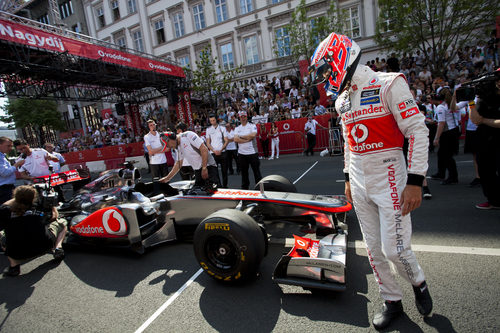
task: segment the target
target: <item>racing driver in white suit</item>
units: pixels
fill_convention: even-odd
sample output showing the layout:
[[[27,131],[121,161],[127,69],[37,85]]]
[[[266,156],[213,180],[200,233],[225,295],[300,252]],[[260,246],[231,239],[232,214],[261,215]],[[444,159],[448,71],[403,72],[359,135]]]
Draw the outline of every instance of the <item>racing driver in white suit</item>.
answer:
[[[423,272],[411,248],[411,221],[409,213],[421,205],[421,188],[428,166],[428,131],[403,74],[375,72],[366,66],[359,65],[360,47],[348,37],[334,33],[320,43],[311,59],[311,70],[315,84],[324,83],[328,95],[338,95],[335,107],[341,117],[345,142],[345,193],[348,200],[352,201],[365,239],[370,264],[379,287],[381,296],[385,301],[381,312],[376,314],[372,322],[375,328],[382,329],[403,313],[401,300],[403,294],[392,273],[389,262],[393,263],[400,275],[413,285],[418,311],[426,317],[432,311],[432,303]],[[404,137],[409,139],[408,166],[407,168],[402,150]]]

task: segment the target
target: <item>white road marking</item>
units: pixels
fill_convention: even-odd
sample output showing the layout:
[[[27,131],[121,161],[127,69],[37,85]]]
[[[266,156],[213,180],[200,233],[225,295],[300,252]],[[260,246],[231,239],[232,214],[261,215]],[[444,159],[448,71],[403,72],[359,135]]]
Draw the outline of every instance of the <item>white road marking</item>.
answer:
[[[345,183],[345,179],[339,179],[341,180],[336,180],[336,183]]]
[[[308,172],[320,161],[317,161],[308,169],[298,178],[292,183],[295,184],[301,179],[301,178],[307,174],[307,172]]]
[[[135,333],[141,333],[170,305],[174,302],[177,297],[203,272],[203,270],[201,267],[187,282],[168,299],[154,314],[135,331]],[[295,184],[319,162],[317,161],[297,179],[292,183]]]
[[[424,245],[419,244],[412,244],[412,250],[416,252],[425,252],[438,253],[457,254],[476,255],[495,256],[500,256],[500,249],[494,248],[467,247],[451,246]],[[366,244],[362,241],[356,241],[352,242],[348,242],[348,247],[351,248],[362,249],[366,249]],[[286,238],[285,245],[287,247],[292,247],[294,244],[294,238]],[[279,243],[278,240],[274,240],[274,241]]]
[[[166,308],[175,301],[175,300],[204,270],[201,267],[187,282],[168,299],[150,318],[134,332],[136,333],[140,333],[144,331]]]

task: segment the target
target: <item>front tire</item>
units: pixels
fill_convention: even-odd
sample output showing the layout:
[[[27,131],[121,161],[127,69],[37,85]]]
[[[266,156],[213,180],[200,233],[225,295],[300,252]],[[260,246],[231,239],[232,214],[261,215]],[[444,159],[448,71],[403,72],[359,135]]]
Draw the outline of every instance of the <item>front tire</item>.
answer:
[[[201,267],[214,279],[227,282],[242,281],[256,276],[259,265],[265,254],[265,240],[262,232],[259,226],[252,217],[238,210],[230,209],[223,209],[212,214],[203,220],[197,228],[194,234],[194,249],[195,255]]]
[[[263,178],[255,185],[254,190],[260,190],[260,184],[264,182],[264,191],[274,191],[281,192],[296,193],[298,192],[294,184],[292,183],[286,178],[280,175],[270,175]]]

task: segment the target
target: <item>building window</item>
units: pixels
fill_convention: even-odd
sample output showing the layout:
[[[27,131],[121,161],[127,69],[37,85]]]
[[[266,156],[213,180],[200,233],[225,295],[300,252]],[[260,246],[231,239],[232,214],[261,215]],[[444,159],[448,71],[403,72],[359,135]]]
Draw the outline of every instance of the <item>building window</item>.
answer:
[[[96,15],[99,27],[99,28],[103,28],[106,25],[105,20],[104,14],[103,7],[100,7],[96,8]]]
[[[252,0],[240,0],[240,13],[241,15],[246,14],[252,11],[253,11],[253,9]]]
[[[350,7],[346,9],[346,15],[347,13],[345,25],[346,35],[354,39],[355,38],[361,37],[361,33],[359,15],[359,10],[358,6],[353,6],[355,7]]]
[[[164,24],[163,20],[159,20],[155,22],[154,23],[154,27],[156,36],[156,40],[158,45],[166,42],[165,32],[164,28]]]
[[[179,13],[175,13],[173,17],[174,27],[175,37],[178,38],[184,35],[185,33],[184,26],[183,17],[181,12],[177,12]]]
[[[246,64],[249,65],[255,64],[259,62],[259,56],[257,44],[257,38],[256,35],[244,38],[244,46],[246,57]]]
[[[41,16],[36,20],[38,21],[45,24],[50,24],[50,22],[48,14],[45,14]]]
[[[272,4],[276,4],[281,2],[284,0],[272,0]]]
[[[135,13],[137,10],[136,4],[136,0],[127,0],[128,12],[130,14]]]
[[[232,49],[232,45],[231,43],[227,43],[220,46],[221,56],[222,66],[224,70],[228,70],[233,68],[235,67],[233,53]]]
[[[72,5],[71,0],[67,1],[66,1],[61,4],[59,4],[59,9],[61,18],[63,19],[73,14],[73,9]]]
[[[144,48],[143,43],[142,34],[140,30],[139,30],[132,32],[132,37],[134,44],[135,51],[136,50],[142,52],[144,52]]]
[[[179,57],[178,56],[177,60],[179,63],[181,67],[186,68],[190,68],[190,66],[189,55],[184,55]]]
[[[126,48],[126,39],[123,33],[120,33],[114,36],[114,38],[115,44],[122,48]]]
[[[195,30],[200,30],[206,27],[204,15],[203,6],[201,3],[192,7],[194,20],[195,22]]]
[[[227,8],[226,0],[215,0],[216,18],[218,23],[224,21],[228,19],[228,15]]]
[[[290,49],[290,38],[288,33],[288,29],[286,27],[282,27],[275,30],[275,38],[278,55],[278,57],[283,57],[288,56],[291,54]]]
[[[119,3],[118,0],[113,0],[111,3],[112,14],[113,16],[113,20],[116,21],[120,19]]]

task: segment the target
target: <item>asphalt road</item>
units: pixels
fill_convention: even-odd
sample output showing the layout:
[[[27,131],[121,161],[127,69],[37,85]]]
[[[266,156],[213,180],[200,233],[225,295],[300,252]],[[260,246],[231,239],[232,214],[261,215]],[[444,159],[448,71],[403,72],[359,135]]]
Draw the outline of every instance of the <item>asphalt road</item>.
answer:
[[[354,212],[349,214],[349,243],[347,266],[347,289],[344,293],[310,292],[298,287],[275,285],[270,278],[275,264],[285,250],[278,240],[271,245],[269,254],[261,264],[259,277],[251,283],[240,286],[227,286],[216,282],[204,273],[197,275],[199,269],[190,243],[174,243],[157,246],[141,256],[115,251],[67,251],[66,259],[57,266],[47,254],[22,266],[22,275],[16,278],[0,278],[0,332],[135,332],[142,326],[145,332],[355,332],[374,331],[369,322],[382,303],[362,243],[362,238]],[[472,206],[484,200],[480,188],[467,187],[473,176],[473,167],[470,154],[457,157],[460,179],[460,184],[444,186],[433,180],[428,180],[434,196],[413,214],[413,245],[427,278],[434,301],[434,315],[424,320],[415,309],[411,287],[400,279],[405,294],[403,302],[406,315],[395,322],[388,331],[413,332],[500,332],[500,211],[479,211]],[[342,157],[308,157],[293,155],[271,161],[263,160],[261,167],[263,174],[281,174],[293,181],[318,162],[296,185],[300,193],[343,194]],[[240,178],[230,175],[230,187],[239,187]],[[435,172],[436,160],[434,153],[430,160],[430,174]],[[0,255],[0,270],[8,266],[6,257]],[[191,279],[191,283],[179,293],[179,289]]]

